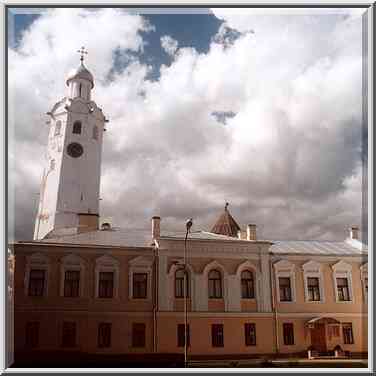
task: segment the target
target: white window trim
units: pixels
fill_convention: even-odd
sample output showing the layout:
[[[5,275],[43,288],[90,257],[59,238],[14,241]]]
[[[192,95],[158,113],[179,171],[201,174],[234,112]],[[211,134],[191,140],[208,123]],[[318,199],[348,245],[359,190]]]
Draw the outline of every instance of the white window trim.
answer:
[[[113,295],[112,299],[116,298],[118,297],[119,283],[119,261],[113,257],[108,255],[103,255],[96,260],[95,275],[95,298],[103,300],[111,300],[111,298],[99,298],[99,272],[113,272],[114,274]]]
[[[239,265],[236,271],[236,276],[237,282],[240,288],[240,301],[259,301],[259,281],[260,277],[259,270],[253,263],[248,260]],[[255,297],[253,298],[242,298],[241,293],[241,275],[243,271],[248,270],[253,273],[254,283],[254,289]]]
[[[172,265],[171,265],[168,273],[169,283],[171,294],[171,299],[185,299],[183,298],[176,298],[175,295],[175,274],[177,270],[184,267],[183,260],[184,259],[179,259],[172,263]],[[195,274],[194,271],[191,266],[187,262],[188,276],[188,282],[190,289],[189,288],[191,303],[193,308],[195,294],[194,289],[194,283],[195,277],[194,279]]]
[[[137,301],[147,301],[152,299],[152,275],[153,259],[147,257],[139,256],[129,261],[129,299]],[[146,298],[135,298],[133,295],[133,275],[136,273],[147,273],[147,294]]]
[[[304,286],[305,296],[305,302],[308,303],[324,303],[325,301],[324,288],[324,282],[321,264],[315,261],[312,260],[302,265],[303,273]],[[320,300],[318,301],[313,301],[309,300],[308,289],[308,278],[311,278],[309,277],[318,278],[319,282],[319,286]]]
[[[273,265],[275,272],[276,291],[277,301],[282,304],[287,304],[296,303],[296,283],[295,268],[295,264],[292,263],[286,260],[280,260]],[[290,277],[291,295],[292,301],[280,301],[280,295],[279,278],[282,277]]]
[[[212,300],[216,300],[215,298],[210,300],[209,295],[209,290],[208,275],[211,270],[215,269],[220,271],[222,279],[222,289],[223,297],[218,299],[223,299],[224,301],[225,307],[225,311],[229,310],[228,309],[228,273],[227,271],[222,264],[221,264],[216,260],[214,260],[206,265],[203,271],[203,275],[205,279],[205,283],[204,286],[206,293],[206,297],[207,301]]]
[[[342,260],[337,263],[333,265],[332,266],[333,274],[332,272],[333,278],[334,289],[335,295],[335,301],[338,303],[353,303],[353,295],[352,272],[352,266]],[[348,282],[349,294],[350,301],[340,301],[338,297],[337,277],[338,278],[347,278]]]
[[[85,270],[85,263],[82,258],[78,256],[73,254],[68,254],[70,255],[64,256],[61,260],[61,264],[60,269],[61,273],[60,286],[60,297],[64,297],[65,273],[67,271],[80,271],[79,290],[79,294],[78,298],[84,297],[84,292]]]
[[[24,282],[24,290],[25,296],[29,296],[29,288],[30,272],[32,269],[45,270],[45,277],[44,286],[43,297],[48,297],[48,290],[49,270],[50,266],[48,257],[41,253],[35,253],[26,257],[26,262]]]
[[[368,294],[365,288],[365,281],[366,277],[368,280],[368,263],[365,263],[360,267],[360,271],[362,287],[364,302],[367,303],[368,303]]]

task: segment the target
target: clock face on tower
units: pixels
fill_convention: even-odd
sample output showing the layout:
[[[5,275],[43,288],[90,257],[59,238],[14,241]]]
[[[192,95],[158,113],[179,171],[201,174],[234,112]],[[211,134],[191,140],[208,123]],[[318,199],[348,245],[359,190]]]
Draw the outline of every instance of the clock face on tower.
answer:
[[[81,144],[74,142],[72,143],[70,143],[67,147],[67,152],[71,157],[76,158],[80,157],[83,153],[83,148]]]

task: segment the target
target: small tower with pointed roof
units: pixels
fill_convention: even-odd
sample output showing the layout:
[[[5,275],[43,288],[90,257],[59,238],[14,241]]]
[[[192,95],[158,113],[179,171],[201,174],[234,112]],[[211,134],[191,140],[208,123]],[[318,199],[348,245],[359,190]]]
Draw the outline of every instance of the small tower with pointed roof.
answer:
[[[223,213],[220,216],[212,228],[211,231],[213,233],[229,236],[233,237],[237,237],[238,235],[238,231],[240,231],[240,227],[230,213],[228,209],[229,204],[230,203],[226,202]]]
[[[66,81],[68,88],[68,95],[55,104],[48,114],[50,118],[48,122],[50,128],[45,156],[45,166],[41,186],[39,204],[34,233],[34,239],[38,240],[47,237],[93,230],[98,228],[99,216],[99,197],[102,143],[102,137],[106,120],[102,111],[91,98],[91,91],[95,85],[93,76],[84,64],[84,56],[87,52],[82,48],[78,51],[80,55],[80,65],[69,74]]]

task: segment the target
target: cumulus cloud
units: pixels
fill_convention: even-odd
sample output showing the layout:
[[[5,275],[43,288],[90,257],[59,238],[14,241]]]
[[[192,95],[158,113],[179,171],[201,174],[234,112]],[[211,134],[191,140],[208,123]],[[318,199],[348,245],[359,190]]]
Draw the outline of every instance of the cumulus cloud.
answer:
[[[214,10],[214,14],[224,22],[213,39],[207,53],[199,53],[194,47],[177,49],[179,43],[167,35],[161,38],[162,49],[175,57],[169,66],[162,65],[159,79],[152,81],[147,77],[151,67],[141,63],[136,55],[147,51],[142,33],[153,30],[143,17],[109,9],[94,12],[72,9],[50,11],[35,21],[25,33],[18,48],[10,51],[10,126],[14,126],[14,145],[9,159],[12,164],[10,180],[14,184],[17,237],[30,237],[34,217],[28,214],[36,209],[37,200],[30,199],[38,190],[44,148],[47,141],[47,130],[43,115],[63,94],[65,73],[78,62],[71,41],[79,37],[90,53],[87,64],[95,77],[94,99],[110,119],[104,139],[101,190],[101,213],[112,218],[117,226],[147,227],[151,215],[161,214],[163,228],[180,229],[187,217],[193,217],[197,228],[210,229],[226,201],[231,202],[230,210],[242,226],[249,222],[257,223],[263,238],[298,238],[343,239],[346,226],[360,223],[361,211],[361,19],[358,14],[290,15],[256,16],[251,14],[239,15],[227,10]],[[116,69],[115,53],[119,49],[124,57],[133,56],[122,69]]]
[[[162,47],[168,55],[173,56],[176,52],[178,48],[178,41],[167,35],[160,37]]]

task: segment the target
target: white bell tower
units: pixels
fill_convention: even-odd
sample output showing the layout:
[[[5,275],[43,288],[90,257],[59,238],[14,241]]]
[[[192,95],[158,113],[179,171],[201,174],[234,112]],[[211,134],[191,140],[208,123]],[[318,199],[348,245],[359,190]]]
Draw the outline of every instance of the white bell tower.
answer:
[[[50,117],[50,127],[47,146],[45,166],[41,185],[39,205],[35,226],[34,236],[35,240],[62,235],[94,230],[98,229],[99,217],[99,195],[101,162],[102,140],[106,119],[102,111],[91,98],[91,91],[94,86],[94,78],[84,65],[84,54],[88,53],[82,48],[78,51],[81,55],[80,66],[69,74],[66,82],[68,87],[68,95],[54,105],[51,111],[47,113]]]

